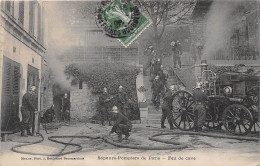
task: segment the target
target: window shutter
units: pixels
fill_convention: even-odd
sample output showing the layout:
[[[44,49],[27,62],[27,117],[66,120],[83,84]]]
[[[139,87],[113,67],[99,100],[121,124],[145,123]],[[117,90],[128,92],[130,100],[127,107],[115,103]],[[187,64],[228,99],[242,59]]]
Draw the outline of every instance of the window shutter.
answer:
[[[22,26],[24,23],[24,1],[19,1],[19,14],[18,21]]]
[[[6,9],[10,14],[11,10],[11,1],[5,1],[6,5]]]
[[[37,36],[39,42],[40,40],[41,42],[41,7],[39,3],[38,4],[38,38]]]
[[[7,96],[11,95],[11,86],[10,88],[11,84],[11,70],[12,66],[10,62],[5,62],[4,65],[3,76],[4,74],[3,79],[3,93]]]
[[[14,66],[13,77],[13,95],[18,95],[19,93],[19,86],[20,82],[19,84],[20,74],[20,67],[18,66]]]
[[[33,36],[34,32],[34,19],[35,15],[34,17],[35,10],[34,5],[34,1],[30,1],[29,4],[29,34]]]

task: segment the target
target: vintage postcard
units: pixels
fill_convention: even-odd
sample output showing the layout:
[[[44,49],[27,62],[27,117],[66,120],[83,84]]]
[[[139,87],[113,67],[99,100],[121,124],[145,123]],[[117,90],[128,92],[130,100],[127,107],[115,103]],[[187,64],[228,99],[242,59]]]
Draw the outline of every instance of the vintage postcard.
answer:
[[[142,166],[150,165],[197,166],[260,166],[260,4],[259,0],[94,0],[0,0],[0,101],[1,123],[0,166],[33,166],[37,165],[66,166],[88,166],[111,165]]]

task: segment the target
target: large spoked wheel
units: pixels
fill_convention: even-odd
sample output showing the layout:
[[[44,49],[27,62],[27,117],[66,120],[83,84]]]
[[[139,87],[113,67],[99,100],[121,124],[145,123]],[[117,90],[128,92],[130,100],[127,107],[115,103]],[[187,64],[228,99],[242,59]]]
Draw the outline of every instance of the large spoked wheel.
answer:
[[[247,108],[242,105],[236,104],[235,104],[228,106],[224,111],[222,116],[223,120],[222,120],[225,127],[227,131],[236,135],[244,135],[251,131],[253,124],[253,118],[251,113]]]
[[[179,90],[181,91],[177,91],[173,96],[174,97],[172,105],[173,107],[173,122],[177,128],[187,131],[192,130],[194,127],[194,122],[193,103],[193,98],[192,94],[187,91],[183,90]]]

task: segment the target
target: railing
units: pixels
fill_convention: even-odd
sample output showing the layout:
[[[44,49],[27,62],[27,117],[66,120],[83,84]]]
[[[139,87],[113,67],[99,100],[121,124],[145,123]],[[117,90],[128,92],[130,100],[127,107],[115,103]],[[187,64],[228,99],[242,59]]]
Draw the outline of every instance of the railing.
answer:
[[[88,48],[84,49],[84,47],[78,47],[80,48],[75,48],[71,51],[64,54],[62,61],[66,63],[94,63],[103,61],[112,62],[124,62],[130,64],[136,65],[139,63],[138,50],[137,48],[132,48],[112,47],[96,47]]]

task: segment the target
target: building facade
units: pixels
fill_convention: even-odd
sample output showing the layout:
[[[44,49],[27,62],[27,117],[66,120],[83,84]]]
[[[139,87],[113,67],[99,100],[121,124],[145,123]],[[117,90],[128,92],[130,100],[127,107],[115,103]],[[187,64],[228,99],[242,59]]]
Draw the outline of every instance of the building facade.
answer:
[[[46,49],[45,50],[44,31],[45,24],[44,17],[44,2],[34,0],[32,1],[1,1],[0,36],[0,83],[0,94],[1,130],[6,131],[19,129],[19,112],[22,102],[22,96],[28,91],[29,87],[33,85],[37,87],[38,100],[34,101],[38,104],[38,109],[40,109],[41,79],[41,73],[42,62]]]

